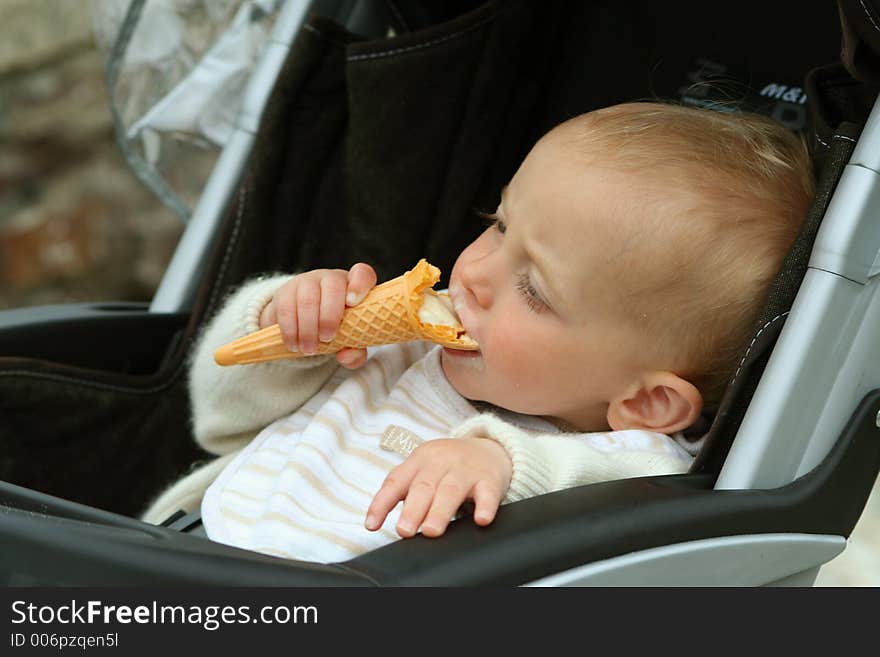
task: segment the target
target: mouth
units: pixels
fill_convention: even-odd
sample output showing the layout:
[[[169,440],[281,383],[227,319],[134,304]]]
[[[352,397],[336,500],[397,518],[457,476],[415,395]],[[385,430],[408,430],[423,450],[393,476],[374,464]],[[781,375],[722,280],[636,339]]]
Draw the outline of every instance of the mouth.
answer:
[[[459,321],[468,335],[479,343],[479,339],[472,329],[471,314],[467,304],[466,298],[467,292],[456,284],[449,287],[449,297],[452,302],[455,313],[458,317]],[[444,347],[444,352],[449,356],[457,360],[474,362],[482,357],[482,350],[461,350],[448,347]]]
[[[465,370],[480,374],[485,371],[485,365],[481,351],[468,351],[455,349],[447,347],[443,347],[442,360],[451,370],[445,370],[448,375],[450,371],[460,376]]]
[[[477,350],[461,350],[448,347],[443,347],[444,352],[451,356],[455,358],[460,358],[464,359],[473,358],[478,358],[482,356],[481,351]]]
[[[472,324],[470,320],[470,312],[465,298],[466,294],[465,290],[457,286],[451,286],[449,289],[449,298],[452,303],[454,311],[466,333],[469,336],[479,343],[479,340],[476,334],[472,329]]]

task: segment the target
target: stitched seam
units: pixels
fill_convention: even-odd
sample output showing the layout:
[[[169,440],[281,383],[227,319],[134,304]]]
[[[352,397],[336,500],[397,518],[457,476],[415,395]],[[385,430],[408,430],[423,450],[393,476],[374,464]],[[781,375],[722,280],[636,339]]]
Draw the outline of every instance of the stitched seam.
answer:
[[[496,18],[497,14],[493,14],[485,19],[455,33],[426,42],[412,46],[380,52],[349,56],[346,60],[350,62],[389,57],[424,49],[458,38],[475,30],[482,27]]]
[[[851,142],[852,143],[856,143],[856,140],[850,137],[844,135],[836,134],[831,139],[839,139]],[[825,147],[830,149],[830,145],[819,137],[819,135],[815,133],[815,137],[818,142]]]
[[[745,354],[740,362],[738,367],[730,384],[732,386],[738,377],[742,369],[744,364],[757,340],[765,329],[782,317],[788,314],[791,311],[785,311],[767,322],[757,333],[750,342]]]
[[[864,0],[859,0],[859,3],[875,30],[880,31],[880,29],[874,19],[871,13],[868,8],[863,1]]]
[[[240,234],[240,229],[247,197],[246,184],[243,184],[239,194],[239,206],[232,234],[218,273],[215,279],[212,291],[205,314],[208,315],[214,308],[224,275],[228,266],[231,256]]]

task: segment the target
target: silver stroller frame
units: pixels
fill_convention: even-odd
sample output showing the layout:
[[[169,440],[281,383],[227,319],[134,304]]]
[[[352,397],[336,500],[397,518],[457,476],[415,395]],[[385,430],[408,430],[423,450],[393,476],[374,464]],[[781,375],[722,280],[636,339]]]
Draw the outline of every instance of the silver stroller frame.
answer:
[[[826,211],[810,260],[808,271],[715,486],[719,490],[770,489],[786,485],[813,469],[827,454],[851,416],[855,403],[880,385],[880,167],[880,102],[876,104]],[[844,536],[776,533],[715,538],[665,546],[592,563],[533,581],[532,586],[605,585],[812,585],[820,567],[846,549]],[[302,3],[288,3],[279,17],[272,39],[250,83],[234,137],[226,146],[151,305],[151,312],[178,312],[188,310],[218,227],[249,153],[268,94],[309,7]],[[350,27],[357,16],[350,12],[339,20]]]

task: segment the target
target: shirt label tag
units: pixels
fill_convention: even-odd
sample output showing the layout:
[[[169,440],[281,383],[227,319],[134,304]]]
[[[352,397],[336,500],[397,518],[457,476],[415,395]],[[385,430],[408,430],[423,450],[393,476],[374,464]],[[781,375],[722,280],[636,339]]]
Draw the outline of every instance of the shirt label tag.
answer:
[[[380,440],[380,447],[384,450],[398,453],[407,458],[413,451],[425,441],[411,431],[403,427],[391,424],[386,428]]]

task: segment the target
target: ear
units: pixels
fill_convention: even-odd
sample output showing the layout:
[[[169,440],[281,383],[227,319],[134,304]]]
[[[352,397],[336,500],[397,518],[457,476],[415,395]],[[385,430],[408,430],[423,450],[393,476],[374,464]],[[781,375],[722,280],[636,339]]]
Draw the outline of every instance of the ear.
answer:
[[[702,411],[703,401],[700,393],[695,386],[673,373],[664,371],[650,373],[643,376],[633,388],[621,397],[610,402],[607,413],[608,424],[613,430],[642,429],[665,434],[672,434],[688,427],[696,421]]]

